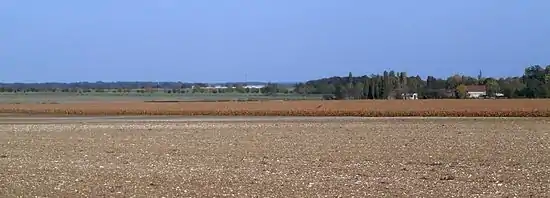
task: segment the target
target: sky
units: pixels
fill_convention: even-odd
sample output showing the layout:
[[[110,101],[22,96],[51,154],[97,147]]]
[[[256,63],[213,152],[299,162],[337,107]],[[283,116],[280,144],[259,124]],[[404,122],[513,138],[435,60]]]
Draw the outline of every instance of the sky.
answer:
[[[550,65],[550,0],[468,0],[452,1],[430,0],[391,0],[381,1],[359,0],[234,0],[216,1],[194,0],[102,0],[86,1],[64,0],[1,0],[0,8],[0,82],[64,82],[87,81],[167,81],[200,82],[250,81],[293,82],[340,75],[345,77],[350,71],[355,75],[379,73],[385,70],[405,71],[410,75],[445,77],[454,74],[477,75],[481,69],[485,76],[521,75],[525,67],[536,64]]]

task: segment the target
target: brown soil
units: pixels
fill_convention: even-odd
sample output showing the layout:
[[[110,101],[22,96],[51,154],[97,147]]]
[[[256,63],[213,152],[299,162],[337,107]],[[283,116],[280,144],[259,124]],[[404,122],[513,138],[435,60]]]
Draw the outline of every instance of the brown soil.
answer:
[[[167,103],[132,102],[96,102],[61,104],[0,104],[0,113],[21,113],[34,115],[41,114],[76,115],[243,115],[247,116],[262,115],[307,116],[534,116],[550,117],[550,100],[531,100],[525,99],[523,100],[417,100],[413,101],[393,100],[385,100],[375,101],[371,100],[355,101],[273,101],[251,102],[211,102]]]
[[[372,119],[361,121],[343,121],[339,120],[270,122],[266,121],[232,122],[109,122],[63,121],[66,123],[34,124],[0,124],[0,197],[221,197],[227,196],[246,197],[479,197],[550,197],[550,119],[523,118],[495,119],[451,118],[447,119]]]

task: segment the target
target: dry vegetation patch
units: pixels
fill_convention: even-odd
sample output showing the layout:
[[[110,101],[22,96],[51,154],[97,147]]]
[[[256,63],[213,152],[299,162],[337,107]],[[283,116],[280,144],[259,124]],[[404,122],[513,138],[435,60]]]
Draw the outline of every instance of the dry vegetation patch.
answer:
[[[517,100],[412,100],[405,101],[401,100],[393,100],[375,101],[371,100],[355,101],[269,101],[247,102],[192,102],[170,103],[122,102],[95,102],[60,104],[0,104],[0,113],[15,113],[27,115],[81,115],[86,116],[109,115],[205,115],[228,116],[355,116],[378,117],[414,116],[489,117],[550,117],[550,100],[542,100],[517,99]]]

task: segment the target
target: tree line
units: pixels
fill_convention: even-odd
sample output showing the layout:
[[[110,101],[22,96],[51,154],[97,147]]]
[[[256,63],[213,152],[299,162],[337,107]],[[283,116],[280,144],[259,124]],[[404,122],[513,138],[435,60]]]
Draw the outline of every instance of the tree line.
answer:
[[[79,93],[83,94],[90,93],[109,93],[126,94],[130,93],[147,94],[157,93],[161,92],[169,94],[204,93],[253,93],[260,94],[291,93],[294,84],[290,84],[286,83],[282,84],[255,82],[234,82],[210,84],[206,83],[162,82],[84,82],[62,83],[56,83],[52,82],[46,83],[0,83],[0,93],[12,92],[13,93],[54,92],[65,93]]]
[[[482,86],[486,91],[487,97],[493,97],[499,93],[503,94],[507,98],[550,98],[550,65],[543,67],[538,65],[526,67],[522,76],[516,76],[501,78],[484,77],[480,71],[479,75],[475,77],[455,74],[446,78],[437,78],[433,76],[428,76],[425,80],[418,76],[407,76],[406,72],[385,71],[381,74],[377,74],[360,76],[353,76],[351,72],[347,77],[333,77],[313,80],[297,84],[295,91],[302,94],[323,94],[334,97],[334,99],[384,99],[399,98],[405,93],[417,93],[420,98],[430,99],[453,98],[465,98],[468,90],[468,86]]]
[[[509,98],[550,98],[550,65],[543,67],[538,64],[525,68],[523,75],[502,78],[484,77],[481,72],[475,77],[455,74],[445,78],[437,78],[431,75],[424,79],[419,76],[408,76],[406,72],[385,71],[381,74],[355,76],[351,73],[347,76],[337,76],[319,79],[293,84],[285,84],[252,82],[240,82],[215,84],[224,88],[212,88],[212,84],[202,83],[162,82],[87,82],[65,83],[0,83],[0,92],[99,92],[129,93],[130,92],[145,93],[162,92],[174,94],[185,93],[258,93],[265,94],[290,93],[307,95],[312,94],[325,95],[326,99],[387,99],[398,98],[404,93],[417,93],[420,98],[432,99],[449,98],[465,98],[468,87],[474,85],[484,87],[488,96],[495,96],[498,92]],[[265,85],[261,88],[245,88],[245,85]]]

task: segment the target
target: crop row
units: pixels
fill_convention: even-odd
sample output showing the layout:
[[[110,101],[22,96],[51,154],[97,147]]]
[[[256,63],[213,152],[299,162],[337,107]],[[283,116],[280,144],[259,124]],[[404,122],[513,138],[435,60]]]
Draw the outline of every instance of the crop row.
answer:
[[[0,113],[13,113],[31,115],[40,115],[95,116],[135,115],[167,115],[196,116],[200,115],[207,116],[345,116],[368,117],[550,117],[550,110],[432,110],[420,111],[416,110],[410,111],[387,111],[375,110],[371,111],[367,110],[275,110],[271,111],[267,110],[159,110],[149,109],[147,110],[133,109],[126,110],[122,109],[100,109],[94,110],[88,109],[84,110],[78,109],[21,109],[16,108],[12,109],[0,109]]]

